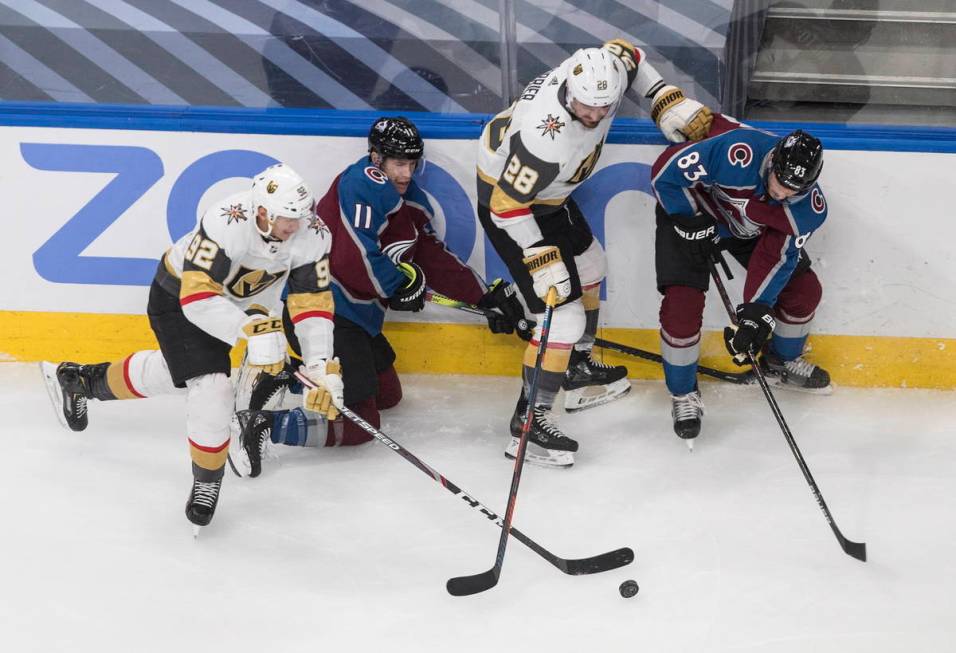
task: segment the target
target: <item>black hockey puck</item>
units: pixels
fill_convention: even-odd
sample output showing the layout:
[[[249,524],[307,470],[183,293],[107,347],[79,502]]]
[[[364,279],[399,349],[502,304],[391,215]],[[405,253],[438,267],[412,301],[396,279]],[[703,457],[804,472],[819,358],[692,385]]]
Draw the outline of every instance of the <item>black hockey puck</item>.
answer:
[[[636,581],[632,580],[625,580],[619,587],[619,591],[622,597],[627,598],[631,598],[638,594],[639,590],[639,587]]]

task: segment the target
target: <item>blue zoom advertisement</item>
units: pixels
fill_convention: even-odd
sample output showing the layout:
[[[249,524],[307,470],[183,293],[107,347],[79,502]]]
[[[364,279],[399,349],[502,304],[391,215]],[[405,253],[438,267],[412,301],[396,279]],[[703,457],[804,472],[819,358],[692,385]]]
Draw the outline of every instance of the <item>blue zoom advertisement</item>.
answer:
[[[23,142],[19,148],[24,161],[36,170],[78,173],[111,173],[115,175],[95,196],[72,215],[65,215],[54,223],[62,224],[33,254],[34,267],[42,278],[53,283],[149,286],[164,246],[157,246],[157,259],[82,255],[83,251],[127,211],[167,173],[161,155],[152,149],[136,146],[40,143]],[[166,200],[165,215],[170,241],[175,241],[195,225],[203,196],[210,187],[230,178],[249,178],[278,160],[265,153],[244,149],[219,150],[200,157],[182,170],[171,187]],[[445,217],[445,240],[451,250],[463,260],[470,259],[480,233],[473,204],[462,185],[473,179],[459,180],[435,162],[427,162],[420,171],[419,183],[432,197]],[[574,195],[598,239],[603,245],[605,212],[612,198],[625,191],[650,192],[650,166],[642,163],[617,163],[599,170],[580,186]],[[485,278],[508,277],[506,269],[491,247],[485,246]],[[313,188],[318,197],[325,193],[324,188]]]

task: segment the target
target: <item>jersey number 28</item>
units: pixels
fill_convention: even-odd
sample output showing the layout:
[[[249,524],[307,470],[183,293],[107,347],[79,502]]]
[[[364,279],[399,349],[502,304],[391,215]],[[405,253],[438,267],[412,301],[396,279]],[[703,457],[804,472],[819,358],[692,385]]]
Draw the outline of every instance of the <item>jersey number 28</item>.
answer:
[[[502,176],[515,190],[524,195],[530,194],[539,176],[538,172],[526,165],[523,165],[516,154],[511,157],[507,168]]]

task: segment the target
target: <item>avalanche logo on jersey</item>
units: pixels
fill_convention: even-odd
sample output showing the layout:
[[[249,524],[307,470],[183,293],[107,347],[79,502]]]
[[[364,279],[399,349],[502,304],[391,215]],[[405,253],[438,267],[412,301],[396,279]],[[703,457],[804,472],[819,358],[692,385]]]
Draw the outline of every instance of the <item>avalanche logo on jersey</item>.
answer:
[[[746,168],[753,160],[753,151],[749,144],[742,142],[737,142],[730,146],[727,152],[728,159],[731,165]]]
[[[240,266],[232,282],[229,283],[228,288],[233,295],[239,298],[247,298],[259,294],[284,275],[284,272],[280,273],[271,273],[264,270],[253,270]]]
[[[388,176],[378,168],[374,166],[367,166],[364,170],[366,176],[376,183],[383,185],[388,181]]]
[[[247,217],[245,209],[242,204],[233,204],[226,207],[222,208],[221,217],[226,217],[228,225],[234,222],[243,222],[247,220]]]
[[[560,133],[560,131],[566,124],[556,117],[549,113],[546,119],[542,119],[541,125],[537,125],[537,129],[542,131],[542,136],[546,136],[550,135],[551,139],[555,140],[555,135]]]
[[[826,209],[826,202],[818,187],[814,187],[811,194],[811,207],[814,212],[821,215]]]
[[[759,236],[762,230],[762,226],[750,220],[746,213],[749,199],[741,197],[733,197],[717,185],[710,187],[710,194],[717,208],[726,221],[728,227],[735,237],[743,239],[750,239]]]

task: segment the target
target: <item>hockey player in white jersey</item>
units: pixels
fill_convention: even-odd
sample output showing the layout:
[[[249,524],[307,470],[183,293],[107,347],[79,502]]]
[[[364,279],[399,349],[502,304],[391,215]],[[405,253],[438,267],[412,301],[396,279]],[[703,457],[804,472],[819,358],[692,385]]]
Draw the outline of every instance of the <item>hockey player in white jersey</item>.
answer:
[[[478,216],[490,240],[508,268],[532,313],[540,316],[549,287],[556,287],[560,304],[555,311],[543,363],[527,453],[528,462],[558,466],[571,466],[578,443],[561,432],[552,421],[551,409],[560,389],[565,388],[565,410],[572,411],[593,407],[622,396],[630,389],[625,366],[610,367],[594,360],[591,355],[598,322],[600,284],[606,273],[605,253],[570,194],[594,171],[609,129],[625,90],[630,86],[650,101],[651,116],[669,141],[699,140],[706,134],[711,122],[710,109],[684,96],[679,88],[665,84],[660,74],[647,62],[642,50],[619,38],[596,48],[580,49],[557,67],[532,80],[517,100],[485,126],[478,147]],[[538,330],[525,351],[523,369],[524,386],[511,421],[511,438],[505,454],[514,457],[528,406],[526,397],[533,369],[539,334]]]
[[[184,391],[186,395],[186,431],[192,463],[193,482],[186,507],[186,517],[197,527],[207,525],[214,516],[227,456],[234,404],[229,351],[241,340],[247,341],[247,363],[274,372],[282,369],[286,356],[286,341],[277,311],[283,285],[289,284],[288,304],[309,376],[320,386],[305,396],[305,405],[333,420],[342,404],[342,383],[332,344],[334,305],[330,288],[329,257],[331,234],[314,212],[315,197],[303,179],[289,167],[278,163],[255,177],[250,190],[230,196],[203,213],[194,229],[175,243],[162,258],[150,290],[147,314],[161,350],[137,351],[121,361],[91,365],[42,363],[43,372],[60,420],[77,432],[88,425],[87,402],[91,400],[131,399]]]

